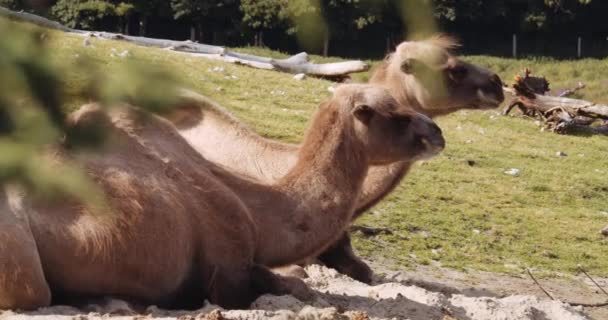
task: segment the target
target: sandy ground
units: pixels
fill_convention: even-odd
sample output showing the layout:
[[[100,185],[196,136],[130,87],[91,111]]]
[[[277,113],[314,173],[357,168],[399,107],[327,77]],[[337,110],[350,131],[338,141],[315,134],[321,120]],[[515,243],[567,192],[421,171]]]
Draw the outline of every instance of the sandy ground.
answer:
[[[310,277],[304,281],[316,291],[311,301],[301,301],[291,296],[263,296],[254,302],[250,310],[235,310],[227,311],[210,304],[197,311],[169,311],[159,309],[153,306],[138,314],[125,302],[118,300],[108,300],[98,305],[91,305],[81,310],[70,307],[56,306],[26,313],[7,311],[0,313],[0,319],[16,320],[69,319],[123,319],[127,320],[164,319],[254,320],[263,319],[286,320],[298,319],[307,320],[329,320],[402,319],[421,320],[438,319],[443,320],[460,319],[517,320],[526,319],[543,320],[608,319],[608,309],[572,307],[559,301],[553,301],[543,296],[541,291],[528,279],[480,272],[464,273],[446,269],[426,268],[405,272],[386,272],[384,276],[377,278],[374,285],[370,286],[357,282],[330,269],[314,265],[305,269]],[[603,297],[581,278],[543,280],[543,286],[560,299],[581,302],[601,302]],[[604,284],[608,283],[607,279],[599,279]]]

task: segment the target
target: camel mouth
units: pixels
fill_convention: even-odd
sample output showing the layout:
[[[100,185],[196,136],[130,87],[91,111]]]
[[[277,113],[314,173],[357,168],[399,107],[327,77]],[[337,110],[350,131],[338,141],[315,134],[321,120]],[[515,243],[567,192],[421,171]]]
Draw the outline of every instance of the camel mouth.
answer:
[[[477,90],[477,98],[478,102],[477,107],[479,109],[493,109],[498,107],[504,100],[504,95],[501,87],[499,93],[490,92],[486,92],[481,88]]]
[[[416,137],[416,144],[418,145],[420,152],[415,158],[415,160],[427,160],[437,155],[443,151],[445,147],[445,141],[442,135],[440,134],[436,136],[420,136]]]

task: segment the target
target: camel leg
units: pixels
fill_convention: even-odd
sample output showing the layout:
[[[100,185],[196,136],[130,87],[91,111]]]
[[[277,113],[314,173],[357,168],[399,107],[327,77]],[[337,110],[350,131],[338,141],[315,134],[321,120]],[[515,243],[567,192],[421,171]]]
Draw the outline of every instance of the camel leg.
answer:
[[[243,309],[248,308],[251,303],[256,299],[258,295],[252,285],[251,274],[248,268],[240,270],[231,270],[216,268],[213,272],[211,281],[208,285],[208,297],[210,302],[227,309]]]
[[[19,217],[12,211],[5,198],[0,196],[0,309],[19,309],[30,310],[50,305],[51,299],[51,292],[44,276],[36,244],[25,218]]]
[[[373,272],[367,264],[354,254],[348,232],[345,232],[343,236],[334,244],[323,252],[318,258],[324,264],[329,267],[335,269],[339,272],[348,276],[356,280],[367,284],[371,284],[373,275]]]
[[[260,294],[286,295],[289,294],[294,296],[302,301],[311,301],[314,297],[314,291],[307,286],[301,279],[293,277],[285,277],[275,274],[267,267],[260,265],[254,265],[251,269],[251,275],[254,288]]]

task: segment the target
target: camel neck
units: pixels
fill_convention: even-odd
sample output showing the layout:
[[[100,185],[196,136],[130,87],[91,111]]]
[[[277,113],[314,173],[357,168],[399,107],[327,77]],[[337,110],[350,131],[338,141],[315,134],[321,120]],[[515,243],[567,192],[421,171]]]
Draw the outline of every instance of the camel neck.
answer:
[[[332,121],[314,121],[301,148],[297,162],[293,169],[274,186],[281,196],[281,201],[274,203],[273,212],[267,211],[261,215],[256,215],[260,232],[257,258],[259,262],[274,266],[297,262],[317,254],[323,250],[341,235],[350,222],[354,213],[354,207],[367,172],[368,160],[360,142],[356,141],[352,127],[346,122],[350,119],[341,119],[338,113]]]

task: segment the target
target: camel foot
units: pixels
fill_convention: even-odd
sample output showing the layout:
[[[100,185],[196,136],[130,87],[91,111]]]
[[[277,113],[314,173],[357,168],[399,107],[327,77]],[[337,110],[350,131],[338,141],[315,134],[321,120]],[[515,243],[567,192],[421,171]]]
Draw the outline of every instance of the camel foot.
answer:
[[[318,257],[319,260],[328,267],[335,269],[339,272],[348,276],[356,280],[367,284],[371,284],[373,279],[373,271],[366,263],[354,254],[348,233],[344,233],[342,238]]]
[[[260,265],[255,265],[251,268],[252,280],[254,286],[260,294],[286,295],[289,294],[302,301],[310,301],[314,299],[315,295],[314,291],[307,286],[301,279],[289,276],[285,277],[275,274],[267,267]]]
[[[231,272],[216,272],[208,289],[209,293],[208,296],[211,303],[216,304],[226,309],[247,309],[253,301],[259,296],[252,287],[252,281],[251,272],[247,271]]]
[[[309,276],[302,266],[296,265],[290,265],[281,267],[275,268],[273,268],[272,271],[277,274],[284,277],[293,277],[301,279],[305,279],[309,277]]]

